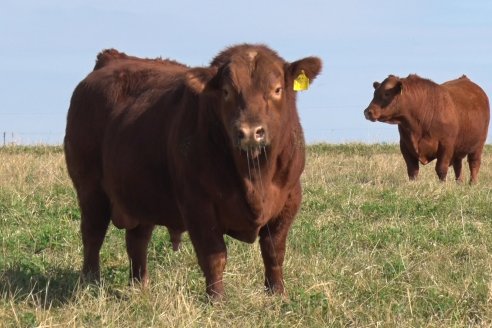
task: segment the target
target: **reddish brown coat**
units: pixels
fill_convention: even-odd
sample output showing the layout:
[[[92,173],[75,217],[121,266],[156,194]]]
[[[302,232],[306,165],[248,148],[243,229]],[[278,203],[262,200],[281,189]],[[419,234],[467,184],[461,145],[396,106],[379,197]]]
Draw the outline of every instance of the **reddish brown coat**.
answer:
[[[445,181],[449,165],[453,165],[456,179],[462,182],[462,159],[467,155],[471,174],[470,183],[476,182],[480,166],[483,147],[487,137],[490,112],[488,97],[482,89],[465,76],[444,83],[440,85],[416,75],[411,75],[406,78],[400,78],[391,75],[381,83],[374,82],[374,98],[364,112],[365,116],[368,120],[397,124],[400,136],[400,148],[407,166],[408,175],[411,180],[417,178],[419,169],[419,162],[425,165],[437,158],[436,171],[440,180]]]
[[[258,235],[265,267],[265,284],[272,292],[284,291],[282,269],[287,234],[300,205],[301,197],[300,177],[305,162],[304,139],[296,107],[296,92],[292,90],[293,80],[303,71],[312,81],[321,70],[321,61],[313,56],[291,63],[286,62],[270,49],[261,45],[239,45],[225,50],[214,59],[210,67],[190,68],[169,60],[147,60],[130,57],[112,50],[100,54],[94,71],[78,85],[73,94],[68,115],[65,142],[67,166],[77,192],[82,214],[81,226],[84,248],[83,275],[99,277],[99,252],[110,219],[117,227],[126,229],[127,249],[131,263],[131,277],[147,283],[146,251],[154,225],[163,225],[169,228],[173,237],[178,238],[181,232],[188,231],[206,280],[206,290],[209,295],[220,297],[224,292],[222,279],[226,261],[225,233],[245,242],[254,242]]]

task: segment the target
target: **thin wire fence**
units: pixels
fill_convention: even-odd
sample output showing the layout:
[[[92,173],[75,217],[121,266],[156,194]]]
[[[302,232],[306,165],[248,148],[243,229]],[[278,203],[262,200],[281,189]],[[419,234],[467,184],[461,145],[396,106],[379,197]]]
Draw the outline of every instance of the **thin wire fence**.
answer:
[[[325,129],[313,129],[305,130],[305,135],[307,144],[327,143],[349,143],[353,142],[372,143],[380,143],[384,142],[394,143],[398,142],[398,131],[380,131],[376,132],[368,130],[353,128],[327,128]],[[60,131],[56,132],[21,132],[3,131],[0,136],[0,146],[31,145],[62,145],[65,133]]]
[[[5,131],[1,133],[2,141],[2,146],[27,145],[58,145],[63,144],[64,132],[33,132],[35,133],[27,132],[17,132]]]

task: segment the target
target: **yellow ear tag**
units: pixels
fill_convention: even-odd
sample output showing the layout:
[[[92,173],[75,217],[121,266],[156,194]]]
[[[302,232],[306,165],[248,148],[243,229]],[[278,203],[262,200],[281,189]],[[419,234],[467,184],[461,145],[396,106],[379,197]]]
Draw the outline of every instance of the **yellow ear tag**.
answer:
[[[300,91],[307,90],[309,87],[309,79],[305,74],[304,70],[301,70],[301,72],[294,81],[293,88],[294,91]]]

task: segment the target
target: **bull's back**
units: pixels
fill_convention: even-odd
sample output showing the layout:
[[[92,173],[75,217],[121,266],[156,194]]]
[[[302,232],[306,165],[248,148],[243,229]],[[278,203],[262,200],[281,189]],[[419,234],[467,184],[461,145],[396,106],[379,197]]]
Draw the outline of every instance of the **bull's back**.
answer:
[[[481,148],[486,140],[490,117],[489,101],[487,96],[484,91],[480,87],[465,76],[448,82],[441,85],[449,92],[455,107],[455,111],[458,116],[459,124],[459,134],[457,147],[463,149],[463,151],[469,153]]]
[[[166,179],[156,167],[159,159],[156,155],[162,151],[157,147],[160,141],[155,132],[161,128],[158,124],[166,120],[153,104],[158,102],[163,93],[172,92],[174,80],[186,71],[186,66],[170,62],[157,64],[151,61],[116,58],[99,66],[78,85],[73,93],[67,119],[65,142],[65,151],[68,170],[80,197],[102,187],[112,203],[137,199],[143,194],[148,194],[143,198],[150,202],[155,201],[155,196],[150,191],[157,186],[146,178],[152,174],[161,181]],[[129,192],[122,192],[120,187],[123,180]],[[122,219],[128,215],[120,208]]]
[[[102,142],[108,124],[118,109],[154,90],[167,87],[169,83],[168,76],[179,74],[186,70],[186,66],[172,61],[136,59],[115,51],[106,51],[99,54],[95,69],[77,86],[72,96],[67,118],[67,123],[65,139],[65,147],[68,152],[68,157],[76,156],[73,152],[80,154],[80,159],[74,159],[78,161],[86,157],[88,162],[92,162],[92,158],[100,156]]]

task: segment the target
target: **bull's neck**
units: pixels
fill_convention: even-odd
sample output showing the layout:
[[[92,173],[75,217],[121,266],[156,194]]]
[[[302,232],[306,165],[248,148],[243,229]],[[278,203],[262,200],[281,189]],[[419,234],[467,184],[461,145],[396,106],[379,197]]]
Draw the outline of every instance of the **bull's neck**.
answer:
[[[253,151],[246,152],[235,147],[228,137],[228,135],[214,111],[212,107],[208,106],[199,111],[198,129],[199,139],[203,142],[202,147],[208,150],[212,157],[217,156],[217,157],[226,156],[228,163],[227,167],[234,167],[236,182],[242,186],[246,200],[252,209],[258,216],[262,216],[264,209],[264,205],[268,198],[271,184],[279,151],[278,146],[274,143],[265,147],[259,147],[260,152],[257,154]],[[219,179],[223,172],[216,172]]]
[[[413,132],[411,133],[416,137],[421,137],[426,134],[428,134],[433,121],[435,117],[434,99],[435,95],[429,95],[424,92],[417,93],[420,90],[407,90],[401,98],[398,105],[402,114],[402,120],[401,125],[406,129]]]
[[[427,101],[420,99],[413,99],[407,101],[405,104],[405,113],[404,118],[400,124],[399,132],[400,134],[400,139],[407,144],[407,147],[411,147],[412,150],[422,163],[428,162],[424,153],[423,162],[421,158],[422,153],[420,147],[421,141],[431,135],[431,127],[435,112],[434,108],[428,105]]]
[[[272,147],[267,147],[259,149],[262,151],[258,154],[237,150],[233,151],[233,155],[234,161],[239,178],[244,189],[247,200],[250,205],[255,212],[261,212],[265,201],[267,200],[272,179],[273,167],[275,163],[275,154],[272,150]]]

